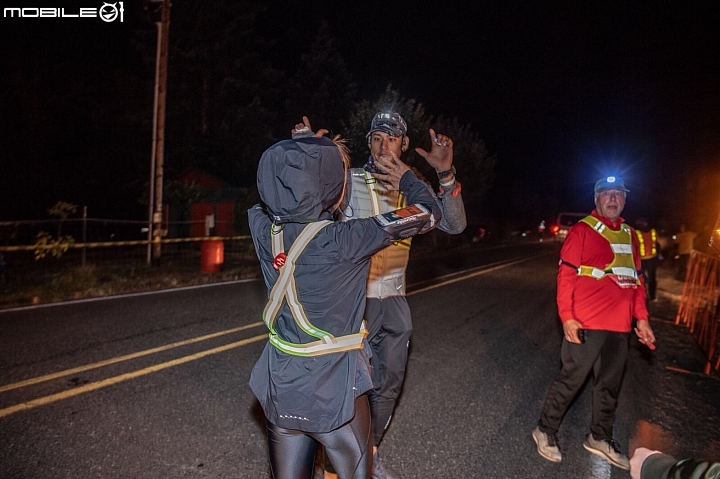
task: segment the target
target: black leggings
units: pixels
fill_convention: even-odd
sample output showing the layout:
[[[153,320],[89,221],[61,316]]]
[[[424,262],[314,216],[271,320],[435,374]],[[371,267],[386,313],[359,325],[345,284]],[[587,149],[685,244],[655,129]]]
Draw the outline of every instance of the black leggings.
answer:
[[[279,427],[266,421],[271,469],[273,479],[312,479],[314,470],[315,456],[318,443],[322,444],[340,479],[369,479],[371,472],[372,458],[370,414],[367,395],[362,395],[355,399],[355,415],[351,421],[332,431],[320,433],[312,433]]]

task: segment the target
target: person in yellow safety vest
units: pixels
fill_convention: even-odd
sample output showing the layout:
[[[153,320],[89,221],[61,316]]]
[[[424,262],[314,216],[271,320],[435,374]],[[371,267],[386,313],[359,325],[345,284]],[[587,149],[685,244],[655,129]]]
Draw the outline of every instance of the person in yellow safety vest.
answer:
[[[648,294],[648,299],[652,301],[656,301],[657,283],[657,269],[660,258],[658,254],[659,248],[657,232],[654,228],[650,228],[647,218],[637,218],[636,225],[636,234],[638,241],[641,260],[641,271],[645,278]]]
[[[595,209],[586,217],[570,228],[560,253],[556,295],[559,317],[562,323],[561,369],[548,390],[537,425],[531,434],[540,456],[552,462],[562,462],[563,456],[559,446],[557,435],[563,419],[590,376],[592,376],[592,409],[590,431],[583,443],[584,449],[603,458],[616,467],[626,470],[630,469],[629,459],[614,440],[614,422],[628,357],[629,342],[633,329],[640,343],[654,350],[655,337],[650,325],[643,277],[637,274],[640,267],[640,254],[634,230],[620,216],[625,206],[628,191],[622,178],[610,176],[598,180],[594,187]]]

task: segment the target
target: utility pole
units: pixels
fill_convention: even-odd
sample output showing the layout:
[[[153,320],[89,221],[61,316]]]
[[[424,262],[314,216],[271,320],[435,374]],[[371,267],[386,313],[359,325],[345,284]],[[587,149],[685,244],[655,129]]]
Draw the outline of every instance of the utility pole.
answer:
[[[160,21],[156,22],[158,38],[157,42],[153,130],[153,146],[151,160],[150,203],[150,225],[148,233],[149,242],[148,249],[148,263],[160,264],[161,254],[161,240],[168,232],[162,228],[163,212],[163,182],[164,160],[164,141],[166,94],[169,41],[170,10],[171,4],[170,0],[151,0],[151,3],[161,3],[161,12]],[[152,255],[150,255],[150,243],[152,243]]]

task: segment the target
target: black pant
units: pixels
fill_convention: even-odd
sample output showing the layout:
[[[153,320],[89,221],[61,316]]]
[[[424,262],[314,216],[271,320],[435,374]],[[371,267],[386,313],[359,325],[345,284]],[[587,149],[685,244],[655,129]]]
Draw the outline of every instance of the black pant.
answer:
[[[592,370],[594,377],[592,403],[592,420],[590,430],[596,440],[610,440],[613,436],[613,427],[618,398],[628,355],[629,333],[621,333],[599,330],[585,330],[585,343],[579,344],[571,343],[563,339],[561,350],[562,369],[552,384],[547,394],[538,425],[540,430],[548,434],[556,434],[567,410]]]
[[[372,352],[371,364],[373,377],[373,389],[368,393],[370,404],[373,428],[373,446],[379,446],[392,417],[397,400],[402,388],[408,359],[409,343],[412,332],[412,323],[410,310],[406,298],[402,296],[395,296],[383,299],[368,298],[366,303],[365,318],[367,319],[369,332],[368,339]]]
[[[658,261],[657,257],[646,259],[641,260],[641,266],[647,287],[648,297],[651,301],[652,300],[656,299],[657,283],[657,273]]]
[[[370,405],[373,438],[373,446],[378,447],[392,418],[397,399],[402,389],[408,358],[409,343],[412,332],[412,322],[409,306],[404,296],[392,296],[384,299],[368,298],[366,304],[365,317],[368,322],[369,335],[368,339],[372,352],[371,364],[374,388],[367,393]],[[324,459],[324,469],[328,472],[335,472],[334,464],[326,452]]]
[[[678,256],[678,270],[676,275],[676,279],[684,281],[687,273],[687,268],[690,258],[690,254],[682,254]]]
[[[332,431],[320,433],[312,433],[282,428],[267,422],[268,439],[271,470],[273,479],[309,479],[313,478],[316,451],[318,442],[323,445],[327,456],[334,466],[340,479],[366,479],[370,477],[372,464],[371,430],[369,405],[366,394],[355,399],[355,415],[351,421]]]

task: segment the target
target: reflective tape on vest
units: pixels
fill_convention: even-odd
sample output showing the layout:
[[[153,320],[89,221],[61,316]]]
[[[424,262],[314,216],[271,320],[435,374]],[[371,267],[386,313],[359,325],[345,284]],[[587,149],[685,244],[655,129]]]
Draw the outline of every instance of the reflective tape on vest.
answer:
[[[623,223],[618,230],[612,230],[599,220],[591,215],[581,220],[608,241],[614,256],[612,262],[603,269],[592,266],[582,265],[577,268],[578,275],[592,277],[599,280],[608,275],[620,288],[635,288],[640,282],[633,258],[632,235],[630,227]]]
[[[636,230],[636,235],[638,240],[640,257],[644,260],[653,258],[657,256],[657,232],[653,227],[649,232],[645,233],[641,232],[640,230]],[[646,246],[645,235],[649,233],[650,237],[650,247]]]
[[[587,266],[582,266],[578,268],[578,275],[587,276],[591,276],[597,279],[600,279],[607,275],[612,274],[619,276],[629,277],[634,279],[638,279],[638,274],[635,269],[624,267],[613,267],[606,271],[595,267]]]
[[[331,221],[320,221],[306,226],[298,236],[286,256],[285,264],[281,267],[279,276],[270,293],[268,302],[263,312],[263,320],[270,331],[269,336],[269,343],[279,350],[292,355],[308,357],[353,350],[362,348],[364,339],[368,333],[363,320],[358,333],[336,337],[312,324],[308,318],[298,297],[294,278],[295,262],[307,245]],[[320,339],[309,343],[294,343],[281,339],[274,328],[274,323],[284,303],[287,303],[296,324],[308,335]],[[273,225],[271,233],[272,254],[276,257],[280,253],[284,251],[284,244],[282,227],[276,232]]]
[[[406,291],[405,280],[405,270],[408,263],[412,237],[394,242],[371,256],[366,295],[370,298],[382,298],[404,295]],[[352,168],[350,172],[351,184],[348,207],[344,213],[345,219],[366,218],[396,210],[406,206],[406,199],[404,195],[396,191],[390,191],[373,177],[364,169]]]
[[[614,254],[632,254],[632,245],[630,244],[610,244],[611,248]]]

